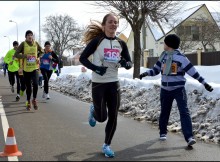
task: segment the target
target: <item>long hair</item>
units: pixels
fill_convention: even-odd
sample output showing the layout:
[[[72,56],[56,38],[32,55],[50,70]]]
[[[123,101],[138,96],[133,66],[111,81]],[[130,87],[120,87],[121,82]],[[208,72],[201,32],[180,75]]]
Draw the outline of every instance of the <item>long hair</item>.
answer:
[[[106,23],[108,16],[112,15],[117,17],[119,22],[119,19],[115,13],[108,13],[110,14],[106,14],[103,19],[102,23],[96,20],[90,20],[90,24],[88,25],[84,34],[84,39],[83,37],[82,42],[85,42],[83,43],[88,44],[91,40],[100,35],[104,34],[103,27]]]

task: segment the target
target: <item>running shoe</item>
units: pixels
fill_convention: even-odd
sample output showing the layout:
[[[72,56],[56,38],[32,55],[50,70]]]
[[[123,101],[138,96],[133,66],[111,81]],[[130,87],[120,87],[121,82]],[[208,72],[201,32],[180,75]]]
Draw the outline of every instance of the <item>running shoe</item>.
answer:
[[[46,94],[46,99],[49,100],[50,98],[49,94],[50,93]]]
[[[90,126],[93,127],[96,125],[96,121],[94,117],[94,107],[92,104],[90,107],[89,120],[88,118]]]
[[[102,151],[105,155],[105,157],[112,158],[115,156],[114,152],[112,150],[109,145],[105,144],[103,144],[102,149]]]
[[[19,101],[20,100],[20,96],[19,93],[16,97],[16,101]]]
[[[196,143],[196,140],[192,137],[191,136],[188,140],[188,144],[187,142],[188,146],[191,146]]]
[[[14,86],[11,86],[11,92],[14,93]]]
[[[160,140],[163,141],[164,141],[168,138],[166,138],[166,134],[161,134],[160,136]]]
[[[29,111],[31,110],[31,105],[30,101],[26,101],[26,110]]]
[[[35,110],[38,110],[38,106],[35,98],[34,100],[33,98],[32,103]]]

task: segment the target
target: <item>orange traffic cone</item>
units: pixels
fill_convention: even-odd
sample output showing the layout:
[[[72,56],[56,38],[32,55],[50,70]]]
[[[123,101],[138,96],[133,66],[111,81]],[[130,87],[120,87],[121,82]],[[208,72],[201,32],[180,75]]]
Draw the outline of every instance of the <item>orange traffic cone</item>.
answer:
[[[1,157],[6,156],[22,156],[22,152],[18,151],[18,149],[15,137],[13,128],[9,128],[8,130],[7,139],[6,137],[6,142],[4,150],[4,152],[0,152],[0,155]]]

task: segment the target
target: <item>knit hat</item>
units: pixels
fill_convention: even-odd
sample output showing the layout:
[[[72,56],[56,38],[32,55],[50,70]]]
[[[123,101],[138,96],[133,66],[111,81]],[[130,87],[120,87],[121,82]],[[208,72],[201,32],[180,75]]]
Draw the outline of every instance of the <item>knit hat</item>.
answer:
[[[33,32],[31,30],[27,30],[25,34],[25,36],[26,38],[28,34],[32,34],[33,36]]]
[[[170,34],[166,36],[164,40],[165,44],[169,47],[173,48],[174,49],[178,49],[180,44],[180,38],[175,34]]]
[[[47,45],[51,45],[49,41],[46,41],[44,45],[44,47]]]

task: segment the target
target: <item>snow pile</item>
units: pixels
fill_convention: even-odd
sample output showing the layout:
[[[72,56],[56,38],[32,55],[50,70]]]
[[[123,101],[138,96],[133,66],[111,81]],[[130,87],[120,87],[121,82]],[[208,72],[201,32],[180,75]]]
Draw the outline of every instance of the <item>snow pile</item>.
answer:
[[[136,120],[141,121],[145,120],[154,124],[158,125],[158,121],[160,113],[160,76],[151,77],[147,77],[142,80],[136,79],[132,79],[132,72],[125,71],[124,69],[120,68],[119,75],[119,79],[121,87],[121,105],[119,111],[125,116],[130,117]],[[188,100],[188,106],[190,110],[193,124],[193,131],[196,138],[203,141],[208,142],[220,143],[220,102],[219,97],[220,91],[219,84],[214,83],[210,84],[215,88],[212,93],[206,91],[203,85],[196,80],[187,78],[186,89]],[[61,76],[57,77],[53,76],[50,82],[50,87],[55,90],[71,96],[82,101],[88,102],[92,102],[91,95],[91,71],[89,70],[86,72],[81,73],[81,66],[76,66],[74,67],[66,67],[64,68]],[[172,132],[180,133],[181,129],[179,113],[177,105],[174,99],[172,110],[170,116],[168,130]],[[208,74],[214,74],[211,70]],[[205,73],[200,71],[199,70],[200,74]],[[140,71],[144,71],[143,67]],[[210,83],[209,78],[206,79]],[[203,74],[202,76],[207,77]],[[203,67],[199,67],[202,69]],[[217,80],[214,81],[218,82]]]

